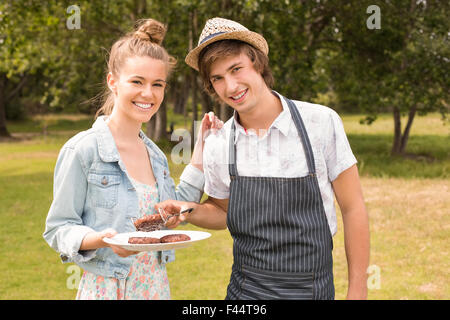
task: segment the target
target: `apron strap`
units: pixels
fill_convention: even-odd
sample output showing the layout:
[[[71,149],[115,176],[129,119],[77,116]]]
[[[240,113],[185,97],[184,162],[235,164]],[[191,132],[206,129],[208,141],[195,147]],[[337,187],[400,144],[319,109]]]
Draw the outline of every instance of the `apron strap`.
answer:
[[[230,133],[229,148],[229,172],[231,180],[232,180],[238,175],[236,163],[236,156],[235,135],[235,127],[234,118],[232,121]],[[236,113],[236,111],[233,112]]]
[[[290,110],[294,123],[296,127],[303,146],[308,167],[309,173],[311,175],[315,175],[315,166],[313,153],[309,138],[304,124],[301,116],[296,106],[293,101],[283,96],[282,97],[286,102]],[[235,129],[236,131],[234,120],[233,118],[231,126],[229,145],[229,173],[232,180],[238,175],[236,163]],[[234,111],[234,115],[236,116],[236,111]]]
[[[308,167],[309,172],[310,176],[315,174],[315,166],[314,157],[312,149],[308,135],[304,123],[300,114],[296,106],[293,101],[283,96],[283,97],[287,103],[289,108],[296,127],[304,149]]]

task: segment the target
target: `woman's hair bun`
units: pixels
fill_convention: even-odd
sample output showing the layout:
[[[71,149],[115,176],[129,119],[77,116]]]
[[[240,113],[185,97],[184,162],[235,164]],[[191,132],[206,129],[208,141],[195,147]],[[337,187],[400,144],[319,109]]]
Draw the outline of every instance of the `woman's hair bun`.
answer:
[[[143,40],[147,40],[151,42],[156,44],[161,45],[166,33],[166,29],[165,25],[153,19],[143,19],[137,21],[135,28],[136,31],[134,32],[133,36],[139,39]]]

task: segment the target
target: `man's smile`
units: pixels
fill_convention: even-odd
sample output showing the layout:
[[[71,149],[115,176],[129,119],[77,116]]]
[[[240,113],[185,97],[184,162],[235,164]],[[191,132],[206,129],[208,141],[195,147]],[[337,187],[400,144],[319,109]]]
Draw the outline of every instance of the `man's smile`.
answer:
[[[239,92],[239,93],[233,96],[230,96],[231,99],[236,102],[240,102],[245,99],[243,98],[245,97],[247,92],[248,92],[248,89],[246,89]]]

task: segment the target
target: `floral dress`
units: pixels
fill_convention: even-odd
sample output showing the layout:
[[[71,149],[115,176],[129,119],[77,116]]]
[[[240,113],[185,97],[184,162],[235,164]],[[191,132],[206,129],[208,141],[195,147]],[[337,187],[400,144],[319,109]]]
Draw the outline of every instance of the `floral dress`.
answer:
[[[127,278],[122,280],[114,278],[104,277],[85,271],[80,281],[79,287],[76,298],[80,300],[136,300],[141,299],[145,300],[160,299],[166,300],[170,299],[170,292],[168,279],[165,266],[159,262],[157,250],[156,251],[142,252],[134,256],[135,260],[132,264]],[[154,205],[159,202],[158,189],[156,183],[153,187],[130,179],[135,187],[138,194],[140,212],[141,216],[156,213]]]

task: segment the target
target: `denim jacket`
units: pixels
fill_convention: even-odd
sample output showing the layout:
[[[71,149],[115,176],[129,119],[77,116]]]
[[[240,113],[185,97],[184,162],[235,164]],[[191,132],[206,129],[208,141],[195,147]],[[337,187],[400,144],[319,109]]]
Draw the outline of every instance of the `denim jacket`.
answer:
[[[99,117],[90,129],[79,133],[73,137],[62,147],[56,163],[54,175],[53,201],[49,211],[43,236],[47,243],[59,253],[63,262],[74,262],[85,270],[102,276],[123,279],[127,277],[131,265],[135,257],[131,256],[124,258],[118,256],[109,247],[83,251],[78,250],[86,233],[112,228],[119,233],[136,231],[130,219],[139,216],[138,194],[132,184],[119,154],[112,135],[105,121],[106,117]],[[149,153],[154,175],[157,182],[160,201],[171,199],[199,202],[203,193],[204,177],[202,172],[191,165],[187,165],[180,178],[180,183],[176,189],[173,180],[170,176],[167,159],[163,152],[141,131],[140,136],[143,140]],[[174,261],[174,250],[160,252],[161,263]]]

